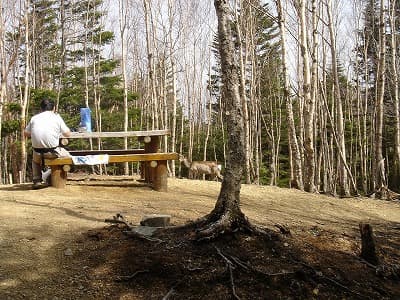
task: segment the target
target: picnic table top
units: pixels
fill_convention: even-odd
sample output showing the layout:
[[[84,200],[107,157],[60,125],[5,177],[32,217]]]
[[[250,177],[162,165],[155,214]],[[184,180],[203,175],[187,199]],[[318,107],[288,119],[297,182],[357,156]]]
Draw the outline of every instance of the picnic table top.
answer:
[[[136,137],[157,136],[162,136],[170,134],[170,130],[149,130],[147,131],[134,131],[106,132],[71,132],[71,136],[67,137],[63,137],[66,138],[96,138],[117,137]]]

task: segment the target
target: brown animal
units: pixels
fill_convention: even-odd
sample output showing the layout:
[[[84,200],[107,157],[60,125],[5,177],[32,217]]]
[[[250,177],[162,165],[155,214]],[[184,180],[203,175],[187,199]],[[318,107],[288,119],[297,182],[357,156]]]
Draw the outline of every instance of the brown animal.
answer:
[[[223,176],[220,174],[220,170],[221,166],[216,163],[218,162],[210,161],[193,161],[191,162],[186,158],[182,155],[180,155],[179,158],[180,162],[182,162],[189,170],[189,178],[194,179],[198,178],[199,175],[209,175],[213,178],[218,178],[222,180]]]

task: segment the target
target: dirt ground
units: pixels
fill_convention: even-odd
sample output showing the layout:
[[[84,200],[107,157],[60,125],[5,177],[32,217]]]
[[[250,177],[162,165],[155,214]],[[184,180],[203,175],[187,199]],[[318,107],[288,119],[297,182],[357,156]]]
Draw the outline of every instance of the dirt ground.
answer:
[[[138,225],[144,214],[170,214],[172,225],[180,225],[204,215],[212,210],[220,189],[219,182],[179,179],[169,179],[169,193],[157,192],[130,178],[97,178],[81,177],[70,181],[65,190],[50,188],[31,190],[29,184],[0,186],[0,299],[242,299],[400,299],[400,203],[363,198],[351,199],[337,199],[322,195],[314,195],[293,190],[273,187],[243,185],[241,196],[242,209],[251,222],[276,233],[277,237],[272,238],[248,235],[240,232],[209,242],[195,242],[192,230],[159,230],[151,240],[124,235],[125,226],[108,224],[103,221],[119,213],[134,225]],[[371,223],[375,235],[380,263],[377,267],[369,264],[359,258],[360,248],[359,222]],[[290,229],[290,234],[279,233],[278,224]]]

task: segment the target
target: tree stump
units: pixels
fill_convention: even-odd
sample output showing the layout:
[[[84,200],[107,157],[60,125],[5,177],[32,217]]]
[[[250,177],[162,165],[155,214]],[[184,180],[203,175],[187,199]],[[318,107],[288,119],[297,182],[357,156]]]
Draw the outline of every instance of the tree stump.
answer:
[[[376,253],[375,240],[374,241],[372,226],[369,224],[360,223],[359,225],[361,237],[361,252],[360,257],[364,259],[368,262],[374,265],[378,265],[379,261],[378,257]]]

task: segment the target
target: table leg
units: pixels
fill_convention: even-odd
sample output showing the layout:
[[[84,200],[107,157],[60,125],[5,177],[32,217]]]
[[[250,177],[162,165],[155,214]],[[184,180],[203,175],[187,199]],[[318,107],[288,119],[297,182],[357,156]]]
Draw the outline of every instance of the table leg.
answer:
[[[145,153],[157,153],[159,150],[159,136],[150,136],[150,141],[146,143],[145,141],[144,146]],[[155,178],[155,168],[151,167],[149,162],[145,162],[145,171],[144,169],[145,177],[145,181],[148,183],[153,183]]]
[[[67,171],[66,173],[63,169],[63,166],[59,165],[54,165],[56,166],[51,166],[51,185],[56,188],[65,188],[67,180]]]
[[[164,161],[158,161],[157,167],[152,169],[156,169],[154,171],[154,175],[153,188],[157,191],[159,191],[166,192],[167,190],[168,172],[167,167],[167,162],[166,160]]]

